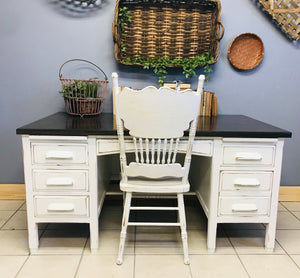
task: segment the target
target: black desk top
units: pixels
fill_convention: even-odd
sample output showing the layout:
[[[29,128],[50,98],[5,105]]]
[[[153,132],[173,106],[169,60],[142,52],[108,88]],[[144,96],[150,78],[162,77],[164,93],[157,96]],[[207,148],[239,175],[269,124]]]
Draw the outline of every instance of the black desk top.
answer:
[[[15,132],[18,134],[37,135],[50,135],[73,136],[102,135],[117,135],[117,133],[113,118],[114,117],[112,113],[103,113],[97,116],[93,116],[81,118],[77,116],[72,116],[63,112],[59,112],[19,128]],[[233,137],[256,138],[276,138],[281,137],[290,138],[293,134],[290,132],[243,115],[220,115],[216,117],[201,117],[199,118],[196,136],[203,137]]]

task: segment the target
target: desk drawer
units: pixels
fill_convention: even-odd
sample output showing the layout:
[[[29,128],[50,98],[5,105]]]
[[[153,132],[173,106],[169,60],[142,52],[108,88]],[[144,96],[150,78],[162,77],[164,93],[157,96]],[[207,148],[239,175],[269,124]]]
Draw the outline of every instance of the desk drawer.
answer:
[[[213,141],[211,140],[199,140],[195,139],[193,143],[192,154],[196,155],[211,156],[212,156],[213,148]],[[189,141],[185,141],[179,146],[179,150],[186,150],[186,149],[188,142]]]
[[[59,166],[62,165],[84,164],[85,166],[88,162],[87,155],[87,144],[54,144],[32,143],[32,160],[34,164],[55,165]]]
[[[62,196],[34,196],[35,214],[36,217],[59,217],[57,216],[66,217],[85,217],[89,215],[89,206],[88,197],[86,196],[60,197]]]
[[[231,216],[235,215],[242,216],[254,216],[258,215],[260,216],[264,215],[265,216],[269,215],[270,205],[270,197],[242,197],[244,198],[238,197],[220,197],[219,200],[218,216]]]
[[[81,190],[88,191],[88,171],[80,170],[33,170],[33,181],[34,191],[75,191]]]
[[[98,155],[104,154],[115,153],[119,153],[120,151],[119,147],[119,143],[117,139],[98,139],[97,144],[97,151]],[[197,139],[194,141],[192,153],[198,155],[210,156],[212,155],[213,145],[213,141],[211,140],[197,140]],[[134,147],[134,143],[129,139],[125,139],[125,146],[126,150],[130,152],[130,151],[134,152],[135,148]],[[185,151],[188,143],[187,140],[185,140],[180,142],[178,147],[178,151]]]
[[[223,162],[222,160],[223,165],[252,165],[257,166],[261,165],[266,166],[273,166],[274,164],[275,150],[275,146],[259,146],[255,145],[251,146],[247,145],[248,146],[240,146],[225,145],[223,148]]]
[[[242,192],[249,191],[253,192],[254,191],[258,192],[263,191],[270,191],[272,186],[273,172],[252,172],[232,171],[222,171],[221,174],[221,186],[220,191],[240,191]]]

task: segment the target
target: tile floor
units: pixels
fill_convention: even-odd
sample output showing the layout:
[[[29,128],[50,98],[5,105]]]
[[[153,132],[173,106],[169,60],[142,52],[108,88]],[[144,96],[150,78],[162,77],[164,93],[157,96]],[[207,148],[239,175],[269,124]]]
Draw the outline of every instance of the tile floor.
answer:
[[[99,251],[95,254],[91,254],[89,247],[89,233],[87,224],[45,224],[40,226],[40,247],[37,255],[29,255],[27,240],[26,206],[23,200],[0,200],[0,278],[16,277],[21,278],[49,277],[64,278],[74,277],[79,278],[105,278],[118,277],[139,278],[154,277],[191,278],[220,277],[224,278],[261,277],[267,278],[286,277],[300,277],[300,202],[283,202],[279,204],[278,220],[275,252],[271,254],[265,253],[264,246],[264,224],[233,224],[219,225],[218,229],[217,248],[215,254],[208,254],[206,248],[206,228],[207,220],[199,204],[194,199],[189,199],[186,204],[189,249],[191,264],[188,266],[184,265],[179,231],[175,228],[160,228],[130,227],[125,249],[124,263],[121,267],[115,264],[118,248],[122,208],[120,200],[109,200],[105,202],[100,218],[99,240]]]

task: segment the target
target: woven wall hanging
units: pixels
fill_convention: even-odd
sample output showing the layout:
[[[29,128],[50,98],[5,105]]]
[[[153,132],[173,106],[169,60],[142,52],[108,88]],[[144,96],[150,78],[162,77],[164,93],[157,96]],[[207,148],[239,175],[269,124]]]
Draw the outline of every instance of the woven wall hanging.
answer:
[[[224,32],[224,28],[220,20],[221,6],[219,0],[121,0],[117,0],[113,26],[114,50],[116,60],[121,63],[131,65],[130,58],[137,57],[151,58],[158,57],[169,57],[170,59],[183,58],[193,58],[206,52],[210,52],[216,62],[218,58],[219,42],[222,37]],[[130,17],[130,22],[121,22],[124,11],[124,6]]]
[[[257,35],[253,33],[243,33],[234,38],[234,39],[231,43],[228,50],[228,57],[231,63],[236,69],[243,70],[249,70],[254,68],[259,65],[263,58],[264,54],[264,45],[262,39]]]
[[[271,16],[273,20],[287,35],[290,39],[295,40],[300,40],[300,0],[258,0],[261,5],[266,12]]]

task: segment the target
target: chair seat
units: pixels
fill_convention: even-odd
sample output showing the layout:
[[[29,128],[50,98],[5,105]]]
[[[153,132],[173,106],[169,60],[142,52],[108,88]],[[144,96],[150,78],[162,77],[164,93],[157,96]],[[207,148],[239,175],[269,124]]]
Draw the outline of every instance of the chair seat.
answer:
[[[129,178],[128,179],[127,183],[122,180],[120,182],[120,187],[121,191],[127,192],[154,193],[181,193],[188,192],[190,189],[190,185],[188,182],[183,184],[181,179],[157,179],[153,180],[149,179]]]

